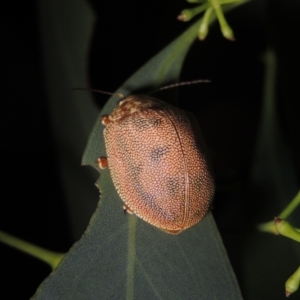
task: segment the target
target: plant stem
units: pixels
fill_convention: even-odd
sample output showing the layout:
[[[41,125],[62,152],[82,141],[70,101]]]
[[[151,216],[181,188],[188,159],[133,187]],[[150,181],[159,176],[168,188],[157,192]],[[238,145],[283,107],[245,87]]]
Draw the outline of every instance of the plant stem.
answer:
[[[300,189],[299,192],[297,194],[284,210],[280,213],[278,217],[282,219],[286,219],[297,207],[299,204],[300,206]]]
[[[203,4],[194,8],[188,9],[183,10],[179,16],[177,18],[178,20],[183,21],[185,22],[190,20],[195,16],[200,13],[206,10],[210,6],[206,3],[204,4]]]
[[[47,263],[51,266],[52,269],[56,268],[56,267],[64,256],[66,254],[62,253],[59,253],[50,251],[25,241],[6,233],[2,231],[0,231],[0,242],[1,242],[12,247],[24,252]]]
[[[284,220],[277,217],[276,217],[274,221],[277,233],[278,234],[279,234],[294,240],[298,242],[300,242],[300,232],[293,227],[289,222]]]
[[[283,211],[279,214],[278,218],[282,219],[286,219],[297,207],[299,204],[300,206],[300,189],[299,192],[297,194],[291,201]],[[277,232],[275,226],[274,221],[269,221],[271,222],[263,223],[258,225],[258,230],[262,231],[263,232],[267,232],[275,234],[277,234]],[[296,231],[300,231],[300,229],[298,228],[294,228]]]
[[[200,40],[204,40],[206,37],[208,33],[209,22],[210,20],[211,15],[213,12],[213,8],[211,7],[207,9],[202,19],[202,21],[199,28],[199,33],[198,35]]]
[[[232,30],[228,24],[226,20],[219,2],[219,0],[209,0],[209,1],[214,9],[217,16],[218,20],[220,24],[221,30],[224,37],[230,40],[234,40],[234,35]]]

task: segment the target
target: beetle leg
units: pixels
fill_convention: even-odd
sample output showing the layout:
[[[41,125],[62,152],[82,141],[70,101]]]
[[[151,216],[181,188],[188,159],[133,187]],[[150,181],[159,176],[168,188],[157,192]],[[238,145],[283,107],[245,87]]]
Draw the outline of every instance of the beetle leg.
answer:
[[[123,206],[124,214],[129,213],[130,214],[134,214],[134,212],[126,205]]]
[[[169,230],[163,229],[163,231],[167,232],[167,233],[175,235],[180,233],[184,230],[183,229],[175,230]]]
[[[100,169],[105,169],[108,165],[108,163],[107,158],[101,157],[97,159],[97,163]]]
[[[109,118],[109,116],[103,116],[101,119],[102,124],[104,125],[108,125],[111,121]]]

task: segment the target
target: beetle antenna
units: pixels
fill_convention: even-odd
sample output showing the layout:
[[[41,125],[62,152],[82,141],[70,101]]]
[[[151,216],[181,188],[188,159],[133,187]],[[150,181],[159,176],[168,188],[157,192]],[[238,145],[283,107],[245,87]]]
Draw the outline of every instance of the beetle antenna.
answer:
[[[181,86],[197,84],[202,83],[209,83],[212,81],[210,80],[204,79],[201,79],[197,80],[181,82],[169,85],[162,87],[150,93],[153,93],[159,91],[168,89],[177,87]]]
[[[105,91],[95,89],[83,88],[72,88],[72,90],[81,90],[93,92],[98,93],[109,95],[113,95],[117,96],[122,99],[123,97],[124,99],[124,95],[120,93],[113,93]]]

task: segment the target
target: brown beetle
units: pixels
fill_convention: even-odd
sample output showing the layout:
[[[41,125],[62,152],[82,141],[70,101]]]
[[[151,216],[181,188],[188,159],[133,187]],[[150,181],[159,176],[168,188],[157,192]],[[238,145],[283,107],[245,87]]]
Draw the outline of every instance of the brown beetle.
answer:
[[[107,159],[99,157],[98,162],[100,168],[105,168],[108,164],[114,184],[121,198],[125,204],[125,209],[151,224],[171,234],[177,234],[199,222],[208,212],[214,192],[214,183],[203,148],[203,143],[194,131],[191,122],[184,111],[151,97],[143,95],[133,95],[123,98],[111,114],[102,118],[102,123],[107,126],[104,130],[105,145],[107,152]]]

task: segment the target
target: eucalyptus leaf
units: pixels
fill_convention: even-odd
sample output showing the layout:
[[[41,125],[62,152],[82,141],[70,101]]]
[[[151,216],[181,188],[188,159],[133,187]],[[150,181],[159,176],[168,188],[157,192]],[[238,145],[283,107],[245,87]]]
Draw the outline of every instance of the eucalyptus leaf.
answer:
[[[210,213],[198,224],[178,235],[171,235],[161,231],[133,215],[124,215],[122,207],[123,203],[116,191],[110,177],[109,168],[102,170],[97,184],[101,192],[101,198],[97,208],[84,235],[72,248],[59,265],[38,289],[32,299],[190,299],[242,299],[238,285],[211,213]],[[150,90],[177,81],[186,53],[197,36],[199,21],[190,28],[132,76],[118,91],[126,95],[143,90]],[[99,118],[90,136],[88,144],[83,157],[83,165],[90,165],[99,170],[96,164],[97,158],[106,155],[103,137],[103,127]],[[109,114],[120,99],[113,95],[102,111],[101,115]]]

